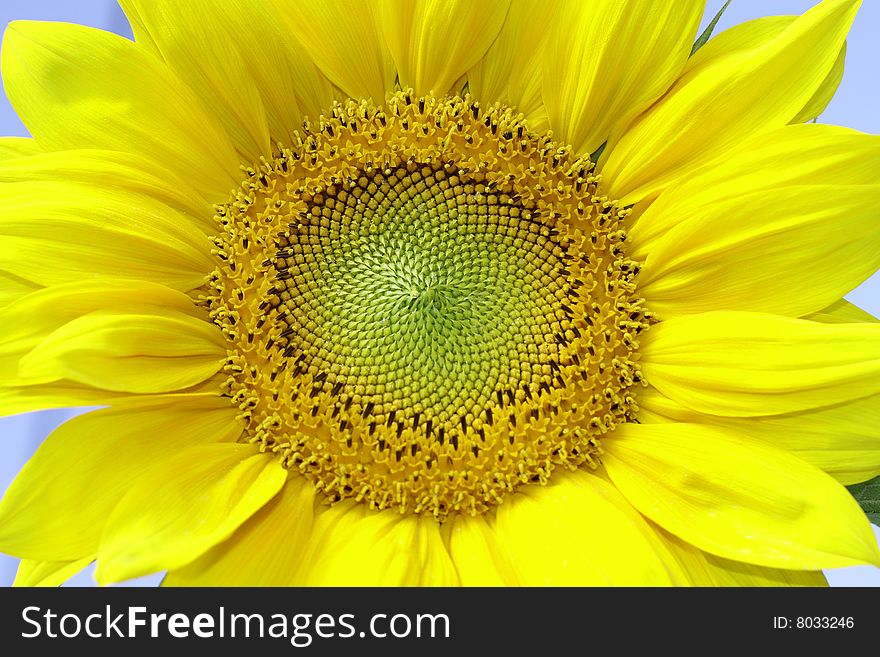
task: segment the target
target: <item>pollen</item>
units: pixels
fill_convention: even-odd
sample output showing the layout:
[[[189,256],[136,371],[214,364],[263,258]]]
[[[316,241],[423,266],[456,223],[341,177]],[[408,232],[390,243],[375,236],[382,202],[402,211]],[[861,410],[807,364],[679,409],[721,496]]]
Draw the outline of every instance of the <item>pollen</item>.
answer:
[[[243,439],[278,455],[291,475],[309,478],[330,503],[350,497],[377,509],[394,508],[405,514],[428,514],[442,522],[452,513],[483,514],[520,486],[546,483],[557,468],[598,467],[602,436],[635,414],[634,389],[639,382],[638,335],[651,321],[634,286],[640,264],[626,257],[625,209],[599,193],[599,180],[589,159],[578,159],[548,136],[531,133],[522,117],[503,105],[483,107],[468,97],[420,97],[402,90],[378,105],[350,100],[296,134],[292,144],[279,144],[273,156],[246,170],[241,187],[217,210],[216,267],[202,300],[229,343],[222,391],[239,410]]]

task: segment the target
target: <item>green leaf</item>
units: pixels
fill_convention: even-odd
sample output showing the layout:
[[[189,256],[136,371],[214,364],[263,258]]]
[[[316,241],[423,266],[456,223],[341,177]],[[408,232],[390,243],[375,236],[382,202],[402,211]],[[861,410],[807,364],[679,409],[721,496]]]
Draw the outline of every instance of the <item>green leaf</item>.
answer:
[[[853,485],[847,487],[850,492],[865,512],[871,522],[876,525],[880,526],[880,477],[876,477],[869,481]]]
[[[694,44],[691,52],[691,56],[709,40],[718,22],[729,5],[732,0],[727,0],[697,39]]]

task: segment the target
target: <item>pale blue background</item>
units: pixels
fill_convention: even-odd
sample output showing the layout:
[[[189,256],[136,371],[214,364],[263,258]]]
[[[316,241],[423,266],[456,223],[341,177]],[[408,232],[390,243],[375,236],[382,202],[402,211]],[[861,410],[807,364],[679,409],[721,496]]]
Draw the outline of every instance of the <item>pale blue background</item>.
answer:
[[[865,0],[850,35],[846,72],[836,97],[820,118],[820,122],[847,126],[871,133],[880,133],[880,87],[877,83],[878,53],[877,39],[880,34],[880,0]],[[75,22],[117,32],[130,38],[131,34],[126,18],[115,4],[107,0],[0,0],[0,26],[16,19],[37,19]],[[72,411],[48,411],[0,419],[0,490],[4,490],[41,440],[55,427],[77,413]],[[763,15],[801,13],[816,3],[809,0],[734,0],[718,26],[716,33],[734,24]],[[859,567],[828,572],[829,579],[833,585],[880,586],[880,568]],[[880,317],[880,273],[850,294],[847,298]],[[26,132],[3,95],[0,99],[0,135],[26,135]],[[14,576],[17,560],[0,554],[0,585],[10,585]],[[722,4],[724,0],[709,0],[704,26]],[[80,585],[94,585],[87,571],[71,582]],[[154,585],[162,577],[152,576],[134,582],[141,585]]]

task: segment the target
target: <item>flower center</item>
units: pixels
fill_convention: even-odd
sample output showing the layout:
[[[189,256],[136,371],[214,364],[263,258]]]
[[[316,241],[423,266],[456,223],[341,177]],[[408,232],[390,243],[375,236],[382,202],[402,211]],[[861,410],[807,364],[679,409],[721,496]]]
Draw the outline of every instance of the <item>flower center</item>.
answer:
[[[545,136],[533,135],[507,107],[484,109],[468,98],[414,98],[399,91],[380,107],[349,101],[315,126],[306,125],[296,141],[253,170],[229,203],[219,209],[218,265],[206,304],[230,343],[225,391],[241,410],[243,438],[281,455],[286,467],[312,480],[332,501],[352,497],[376,507],[431,514],[440,521],[453,512],[482,513],[520,485],[546,482],[556,467],[597,466],[600,436],[628,418],[635,408],[629,389],[639,378],[635,362],[636,336],[648,321],[631,281],[639,267],[623,255],[622,210],[599,194],[590,161],[575,159]]]
[[[566,340],[562,320],[573,320],[566,302],[571,291],[564,276],[568,255],[547,228],[509,196],[492,193],[485,185],[449,166],[411,164],[359,176],[357,186],[315,200],[290,236],[282,240],[277,260],[290,354],[312,377],[318,391],[329,390],[335,403],[364,410],[355,415],[375,434],[379,425],[393,425],[396,434],[413,433],[420,439],[409,444],[417,450],[433,442],[456,441],[472,427],[480,431],[493,415],[490,400],[509,397],[522,388],[537,391],[554,383]]]

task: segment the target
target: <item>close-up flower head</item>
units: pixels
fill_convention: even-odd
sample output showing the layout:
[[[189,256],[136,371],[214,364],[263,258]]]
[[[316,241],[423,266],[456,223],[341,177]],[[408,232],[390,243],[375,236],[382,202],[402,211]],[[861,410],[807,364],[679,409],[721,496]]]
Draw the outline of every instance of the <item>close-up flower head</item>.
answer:
[[[14,21],[2,37],[2,81],[9,100],[31,136],[0,139],[0,414],[8,416],[46,409],[82,408],[45,439],[5,493],[0,506],[0,551],[21,559],[15,585],[59,585],[94,561],[96,581],[105,585],[164,571],[167,586],[583,586],[825,586],[824,569],[880,564],[880,552],[866,512],[847,488],[880,475],[880,323],[843,297],[876,272],[880,263],[880,136],[816,122],[837,89],[859,0],[823,0],[801,15],[768,16],[713,33],[702,0],[120,0],[135,39],[71,23]]]

